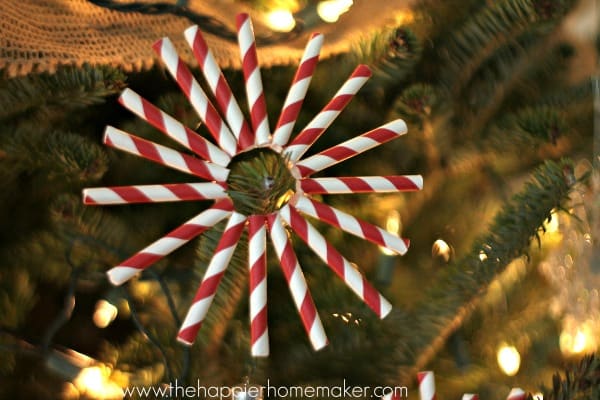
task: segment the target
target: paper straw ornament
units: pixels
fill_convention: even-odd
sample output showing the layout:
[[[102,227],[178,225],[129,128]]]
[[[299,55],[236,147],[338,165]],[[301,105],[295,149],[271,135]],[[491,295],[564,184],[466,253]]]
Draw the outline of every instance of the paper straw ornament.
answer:
[[[268,222],[273,246],[280,260],[282,269],[286,278],[293,299],[312,345],[315,350],[323,348],[328,342],[322,323],[311,296],[303,273],[287,235],[283,227],[281,217],[277,214],[270,216]]]
[[[298,161],[301,157],[333,122],[364,84],[372,74],[369,68],[365,65],[359,65],[322,111],[314,117],[312,121],[298,134],[286,148],[285,154],[289,155],[291,161]]]
[[[408,192],[421,190],[423,186],[423,180],[421,175],[405,175],[401,176],[374,176],[340,177],[306,178],[299,181],[301,190],[308,194],[341,194],[364,193]]]
[[[303,177],[305,177],[322,170],[375,147],[406,133],[407,131],[406,124],[401,120],[396,120],[366,133],[323,151],[306,159],[299,161],[296,165]]]
[[[281,217],[287,222],[298,235],[346,284],[349,288],[353,290],[380,318],[384,318],[391,310],[391,304],[376,290],[372,287],[359,271],[328,243],[321,234],[292,207],[286,206],[280,212]]]
[[[462,400],[479,400],[479,398],[477,394],[464,394],[462,398]]]
[[[198,26],[195,25],[185,30],[185,37],[192,50],[195,57],[217,102],[218,107],[237,140],[237,146],[238,150],[246,149],[254,144],[254,133],[248,125],[238,104],[225,78],[212,53],[208,47]]]
[[[233,209],[233,205],[229,199],[225,199],[217,202],[211,207],[191,219],[129,258],[107,272],[110,282],[116,285],[120,285],[172,252],[188,242],[230,215]]]
[[[213,256],[209,264],[188,312],[183,322],[178,335],[178,340],[186,344],[192,344],[202,324],[215,295],[219,284],[241,236],[247,218],[239,213],[233,212],[230,218],[221,238],[218,243]]]
[[[252,124],[255,134],[255,144],[260,145],[269,142],[270,138],[270,132],[265,98],[260,70],[258,63],[258,59],[254,34],[251,20],[247,14],[239,14],[237,17],[238,41],[242,63],[242,69],[245,80],[248,103]]]
[[[434,375],[433,371],[425,371],[417,373],[420,400],[435,400],[436,398],[435,382]]]
[[[206,125],[211,134],[223,150],[230,155],[236,154],[237,150],[237,141],[201,87],[183,61],[179,58],[171,41],[166,37],[154,43],[153,48],[163,61],[168,70],[191,103],[200,118]]]
[[[250,307],[251,349],[252,356],[269,356],[269,341],[267,321],[267,290],[266,267],[266,219],[262,216],[253,215],[249,217],[248,232],[248,257],[249,277]]]
[[[307,91],[319,58],[319,53],[323,43],[323,35],[319,34],[313,34],[306,47],[284,103],[283,107],[272,138],[273,144],[281,146],[285,145],[289,139],[302,106]]]
[[[295,206],[298,210],[305,214],[337,227],[347,232],[379,245],[400,254],[405,254],[408,249],[409,243],[408,239],[403,239],[383,229],[370,224],[332,207],[300,195]]]
[[[125,89],[119,98],[119,102],[125,107],[141,118],[145,120],[165,134],[204,159],[222,166],[227,166],[231,159],[226,153],[206,139],[147,101],[130,89]]]
[[[106,145],[150,160],[162,165],[209,180],[225,182],[228,176],[229,170],[221,166],[207,162],[158,144],[138,137],[112,127],[107,125],[103,141]]]
[[[299,159],[331,124],[371,75],[369,68],[361,64],[319,113],[289,142],[317,62],[324,36],[314,34],[308,42],[271,136],[253,29],[249,17],[242,13],[237,19],[238,36],[250,122],[246,120],[231,90],[197,26],[185,30],[186,40],[192,49],[216,102],[215,106],[178,55],[169,38],[163,38],[154,44],[155,50],[215,140],[215,145],[127,88],[118,99],[122,105],[183,146],[184,150],[178,151],[109,126],[103,139],[106,145],[155,162],[167,167],[202,178],[208,182],[173,183],[115,186],[85,189],[83,193],[84,203],[98,205],[215,200],[214,204],[108,271],[108,280],[117,286],[124,283],[223,220],[228,221],[179,331],[178,340],[186,344],[193,343],[217,292],[218,286],[244,230],[248,233],[248,252],[250,332],[250,351],[254,357],[269,355],[269,333],[267,323],[266,237],[269,236],[312,347],[317,351],[327,345],[328,340],[305,278],[287,233],[284,222],[381,318],[389,314],[392,306],[369,283],[352,263],[342,256],[302,215],[314,217],[346,232],[402,254],[407,251],[409,241],[311,198],[310,195],[398,192],[420,190],[424,184],[420,175],[340,177],[336,178],[308,178],[312,174],[406,133],[406,126],[402,120],[394,121],[305,159]],[[264,199],[252,184],[249,195],[259,203],[267,202],[269,212],[243,204],[239,208],[250,211],[238,212],[231,196],[233,183],[227,181],[234,170],[237,179],[247,171],[236,167],[237,156],[244,152],[245,157],[264,157],[264,151],[276,154],[286,169],[262,177],[251,170],[246,178],[253,180],[279,177],[290,181],[278,186],[283,192],[274,196],[266,189]],[[234,196],[237,202],[245,196]]]
[[[227,197],[225,190],[225,185],[221,183],[184,183],[180,184],[148,185],[125,186],[121,186],[98,188],[88,188],[83,191],[84,204],[106,205],[111,204],[121,204],[142,203],[165,202],[218,199]]]

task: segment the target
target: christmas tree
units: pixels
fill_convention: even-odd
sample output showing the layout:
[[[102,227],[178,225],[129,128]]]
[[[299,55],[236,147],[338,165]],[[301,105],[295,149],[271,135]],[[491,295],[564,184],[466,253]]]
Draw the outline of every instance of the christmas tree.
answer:
[[[383,397],[375,388],[396,388],[398,397],[419,398],[417,372],[434,370],[437,397],[451,399],[473,392],[486,399],[505,399],[514,387],[547,399],[600,399],[600,367],[595,356],[600,335],[600,199],[597,170],[600,161],[599,8],[593,0],[461,0],[400,2],[294,1],[263,0],[231,2],[8,1],[0,28],[0,173],[2,177],[0,263],[0,397],[29,399],[196,398],[348,398],[348,387],[352,398]],[[255,347],[252,293],[259,285],[247,262],[261,225],[271,233],[265,233],[268,337]],[[236,125],[221,81],[205,79],[199,67],[198,48],[185,49],[184,28],[194,24],[204,33],[245,120]],[[197,336],[182,333],[199,284],[211,277],[217,255],[232,250]],[[264,97],[254,96],[256,72],[240,60],[233,9],[253,17]],[[313,187],[332,177],[388,176],[394,190],[363,189],[342,195]],[[287,90],[299,81],[301,56],[323,39],[323,48],[300,106]],[[227,250],[223,240],[236,225],[223,214],[203,229],[186,222],[212,211],[252,217]],[[181,84],[195,76],[220,118],[202,115]],[[299,305],[289,282],[301,267],[318,316],[307,326],[307,297]],[[363,152],[351,147],[357,135],[383,131],[403,136]],[[311,162],[342,143],[354,151],[318,170]],[[183,201],[148,200],[147,187],[164,184]],[[355,217],[366,227],[381,226],[392,234],[381,239],[343,225]],[[59,10],[41,30],[23,29],[44,10]],[[168,51],[175,27],[179,36],[172,38],[183,61],[170,72]],[[133,258],[142,266],[122,281],[115,269]],[[319,346],[309,334],[319,317],[327,336]],[[99,187],[128,187],[109,200],[97,198]],[[134,141],[143,158],[128,154],[115,138]],[[311,140],[306,140],[324,115],[336,114]],[[280,113],[285,107],[295,121],[286,134]],[[158,255],[148,249],[162,239],[173,248]],[[345,275],[352,264],[366,278],[359,283]],[[257,136],[278,146],[249,150]],[[302,201],[338,217],[335,221],[309,209]],[[362,80],[350,96],[340,92],[353,85],[349,77]],[[176,234],[193,225],[197,231],[184,239]],[[372,299],[377,290],[391,302],[391,312],[380,298]],[[413,185],[397,194],[401,178]],[[293,222],[296,208],[307,218]],[[192,74],[183,79],[186,62]]]

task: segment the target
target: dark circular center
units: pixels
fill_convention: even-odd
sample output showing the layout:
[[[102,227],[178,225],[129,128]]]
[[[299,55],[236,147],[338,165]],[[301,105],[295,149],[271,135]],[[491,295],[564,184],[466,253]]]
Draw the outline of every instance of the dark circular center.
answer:
[[[227,180],[228,188],[228,193],[234,204],[235,210],[244,215],[265,215],[278,210],[288,203],[295,191],[296,181],[290,172],[288,160],[269,148],[258,148],[240,154],[234,157],[228,166],[230,173]]]

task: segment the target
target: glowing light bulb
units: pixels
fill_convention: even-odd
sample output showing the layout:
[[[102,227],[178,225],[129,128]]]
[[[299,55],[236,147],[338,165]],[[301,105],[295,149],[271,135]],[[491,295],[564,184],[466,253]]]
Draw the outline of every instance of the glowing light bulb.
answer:
[[[279,32],[289,32],[293,30],[296,26],[296,22],[291,11],[282,9],[278,9],[269,12],[266,16],[265,21],[267,25],[271,30]]]
[[[509,376],[515,376],[519,370],[521,359],[520,355],[517,349],[513,346],[502,344],[498,350],[497,355],[497,361],[499,366],[503,373]]]
[[[81,394],[85,394],[86,398],[101,399],[122,399],[124,394],[122,389],[115,383],[110,381],[109,378],[111,371],[105,364],[83,368],[73,382],[75,386]]]
[[[401,228],[401,221],[400,214],[395,210],[391,210],[387,216],[385,226],[387,231],[393,234],[398,234]],[[384,247],[379,247],[381,252],[385,255],[392,256],[397,254],[397,253]]]
[[[544,229],[545,227],[547,233],[558,233],[560,230],[560,225],[558,216],[558,212],[556,210],[552,210],[550,219],[545,221],[544,224]]]
[[[106,328],[116,317],[118,313],[117,307],[104,299],[97,301],[95,311],[93,315],[93,320],[95,325],[100,328]]]
[[[441,239],[437,239],[434,243],[432,247],[432,257],[440,257],[446,262],[450,261],[451,251],[451,247],[445,241]]]
[[[320,18],[324,21],[328,23],[333,23],[337,21],[341,15],[348,11],[353,4],[353,0],[328,0],[326,1],[321,1],[317,6],[317,12]]]

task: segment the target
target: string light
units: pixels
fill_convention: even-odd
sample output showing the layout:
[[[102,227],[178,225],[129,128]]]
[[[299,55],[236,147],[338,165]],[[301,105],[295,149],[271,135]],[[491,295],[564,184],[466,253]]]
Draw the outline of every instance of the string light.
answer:
[[[328,23],[332,23],[337,22],[340,16],[348,11],[353,4],[353,0],[328,0],[326,1],[321,1],[317,6],[317,12],[320,18],[324,21]]]
[[[393,210],[388,213],[386,220],[385,226],[387,231],[396,234],[400,233],[401,227],[401,219],[400,215],[397,210]],[[388,249],[380,246],[379,248],[381,252],[385,255],[391,256],[398,255],[393,251]]]
[[[450,260],[451,254],[451,247],[442,239],[437,239],[434,243],[432,247],[432,257],[436,258],[437,257],[441,257],[446,263]]]
[[[591,329],[588,323],[584,323],[578,326],[570,326],[562,330],[559,340],[559,345],[562,353],[566,355],[574,355],[586,352],[592,352],[596,350],[597,345]],[[574,324],[566,324],[570,325]]]
[[[115,383],[110,381],[109,379],[111,371],[109,367],[105,365],[96,365],[88,367],[82,369],[73,382],[73,383],[80,393],[86,395],[87,398],[106,399],[121,399],[124,394],[122,389]]]
[[[291,11],[284,9],[276,9],[278,10],[273,10],[267,13],[265,17],[265,22],[270,29],[277,32],[290,32],[294,29],[296,25],[296,21]]]
[[[93,321],[96,326],[100,328],[106,328],[116,317],[118,313],[118,308],[106,300],[102,299],[96,303],[95,310],[93,316]]]
[[[498,350],[497,355],[497,361],[499,366],[503,373],[509,376],[515,376],[519,370],[521,361],[521,357],[518,351],[514,346],[510,346],[506,344],[501,344]]]

